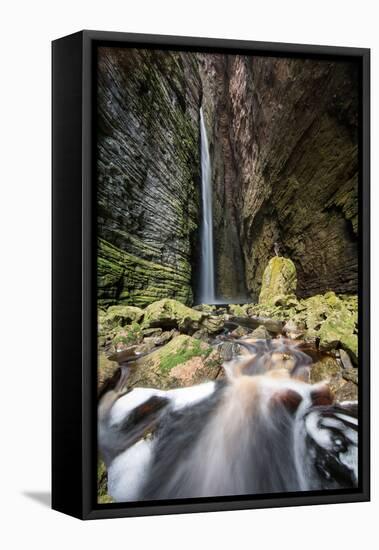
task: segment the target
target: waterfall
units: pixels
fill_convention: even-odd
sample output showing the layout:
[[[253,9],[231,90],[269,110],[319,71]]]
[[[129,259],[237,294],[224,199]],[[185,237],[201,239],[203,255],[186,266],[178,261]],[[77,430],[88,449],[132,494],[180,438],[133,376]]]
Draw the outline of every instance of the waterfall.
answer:
[[[211,168],[208,141],[202,107],[200,109],[201,156],[201,185],[202,207],[201,232],[200,230],[201,246],[200,276],[199,303],[215,303],[214,259],[213,228],[212,193]]]
[[[358,434],[357,403],[349,401],[335,404],[333,395],[327,383],[310,384],[308,379],[313,360],[293,340],[245,338],[226,342],[233,346],[232,358],[223,364],[225,376],[222,380],[205,382],[198,385],[167,390],[134,387],[130,392],[124,392],[129,366],[122,365],[118,380],[112,379],[114,386],[109,385],[99,404],[99,440],[101,452],[107,466],[109,494],[117,501],[149,500],[281,493],[286,492],[354,488],[358,480]],[[226,344],[223,339],[220,350]]]

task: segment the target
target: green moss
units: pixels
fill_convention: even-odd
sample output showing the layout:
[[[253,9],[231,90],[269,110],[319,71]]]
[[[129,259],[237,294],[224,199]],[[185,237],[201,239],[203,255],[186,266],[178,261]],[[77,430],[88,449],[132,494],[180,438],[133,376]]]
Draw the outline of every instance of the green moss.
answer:
[[[294,263],[290,259],[278,256],[271,258],[263,274],[262,285],[258,303],[267,304],[273,304],[275,299],[283,295],[291,295],[295,292],[297,283],[296,270]]]
[[[97,283],[98,293],[98,301],[101,306],[118,305],[122,304],[143,307],[163,298],[172,297],[183,303],[188,304],[192,303],[191,268],[190,263],[180,259],[175,266],[168,265],[151,261],[122,250],[100,238],[98,242],[98,279]],[[132,248],[139,248],[143,254],[144,243],[139,241]],[[148,249],[146,255],[151,255]],[[124,236],[126,238],[133,240],[133,238]]]
[[[143,328],[169,325],[178,327],[180,329],[184,329],[191,325],[193,330],[197,330],[203,317],[203,313],[190,308],[176,300],[170,299],[164,299],[151,304],[145,309],[144,314]]]
[[[312,366],[310,374],[310,380],[312,384],[327,380],[333,377],[339,376],[341,370],[336,360],[332,357],[326,356],[321,359]]]
[[[163,372],[168,372],[177,365],[184,363],[190,359],[201,356],[206,357],[212,352],[212,348],[208,346],[198,339],[186,337],[187,336],[182,335],[173,340],[172,345],[168,344],[165,348],[165,353],[162,355],[160,363],[160,370]]]

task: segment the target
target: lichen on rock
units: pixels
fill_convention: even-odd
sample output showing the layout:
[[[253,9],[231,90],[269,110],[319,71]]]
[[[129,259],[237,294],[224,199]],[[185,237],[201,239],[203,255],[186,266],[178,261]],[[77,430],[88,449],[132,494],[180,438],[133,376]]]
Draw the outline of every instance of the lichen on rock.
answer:
[[[144,309],[144,315],[143,328],[150,328],[158,327],[169,328],[178,328],[182,330],[189,330],[194,331],[199,329],[201,321],[204,317],[203,313],[190,308],[175,300],[171,299],[164,299],[153,303]]]
[[[262,285],[259,297],[259,304],[270,304],[275,305],[281,297],[288,295],[292,295],[296,290],[297,281],[295,264],[288,258],[280,257],[272,257],[265,269],[262,280]]]

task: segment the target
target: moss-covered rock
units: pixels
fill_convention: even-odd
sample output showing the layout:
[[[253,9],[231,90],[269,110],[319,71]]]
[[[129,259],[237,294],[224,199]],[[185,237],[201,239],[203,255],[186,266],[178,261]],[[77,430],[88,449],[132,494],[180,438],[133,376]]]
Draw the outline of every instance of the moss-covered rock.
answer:
[[[297,320],[304,321],[307,331],[306,333],[309,338],[317,338],[321,349],[325,350],[334,349],[341,347],[348,352],[353,362],[357,363],[358,353],[358,342],[357,329],[358,317],[357,300],[355,296],[337,296],[334,292],[329,292],[324,295],[317,295],[302,301],[304,308],[297,315]]]
[[[100,310],[98,318],[98,329],[100,334],[111,330],[117,327],[123,327],[132,323],[137,323],[143,318],[143,310],[137,307],[121,305],[114,305],[105,310]]]
[[[333,349],[341,346],[344,350],[348,352],[354,363],[357,363],[358,349],[358,338],[356,334],[354,334],[356,322],[353,314],[349,314],[345,309],[341,311],[333,311],[331,315],[322,323],[319,333],[321,349]]]
[[[249,304],[240,305],[238,304],[230,304],[228,307],[228,311],[232,316],[241,317],[247,316],[248,314],[247,309],[248,311]]]
[[[142,330],[141,326],[137,323],[133,323],[124,327],[118,327],[109,333],[110,339],[110,343],[108,347],[111,351],[115,351],[123,349],[128,346],[138,344],[142,342],[144,336]]]
[[[224,326],[224,318],[221,316],[211,316],[204,318],[201,322],[201,327],[209,334],[216,334],[220,332],[223,328]]]
[[[278,297],[288,295],[293,295],[296,290],[297,280],[295,264],[288,258],[276,256],[276,257],[271,258],[264,272],[262,280],[262,285],[259,300],[259,304],[275,304],[275,300],[278,300]]]
[[[218,372],[221,362],[212,353],[214,349],[205,342],[187,335],[181,334],[172,339],[169,343],[136,361],[129,379],[128,386],[133,387],[136,385],[144,387],[153,387],[161,389],[168,389],[192,384],[194,379],[198,381],[205,381],[214,378]],[[188,370],[187,375],[179,369],[173,371],[174,367],[187,364]],[[188,375],[191,370],[191,376]],[[184,382],[187,380],[188,384]]]
[[[299,303],[295,294],[290,294],[286,295],[280,294],[281,295],[275,296],[272,300],[272,302],[274,306],[278,306],[284,308],[295,308],[297,307]]]
[[[106,354],[103,350],[98,352],[97,377],[97,385],[99,389],[107,379],[112,377],[118,367],[117,363],[108,359]]]
[[[203,313],[190,308],[175,300],[171,299],[164,299],[153,303],[144,310],[144,315],[143,328],[152,328],[156,327],[169,328],[178,328],[179,330],[193,332],[199,329],[201,321],[204,317]]]

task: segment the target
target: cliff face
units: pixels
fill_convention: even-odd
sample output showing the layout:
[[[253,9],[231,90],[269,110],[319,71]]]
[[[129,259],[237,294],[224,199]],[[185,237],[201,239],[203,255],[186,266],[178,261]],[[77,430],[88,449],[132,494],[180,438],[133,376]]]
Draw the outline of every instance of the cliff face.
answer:
[[[98,222],[99,236],[98,259],[98,297],[103,304],[120,302],[144,305],[164,297],[172,297],[184,302],[192,302],[192,259],[198,222],[200,165],[199,160],[199,111],[201,85],[195,55],[149,50],[135,50],[119,48],[100,48],[98,62]]]
[[[245,302],[248,296],[245,281],[245,267],[239,228],[241,197],[241,190],[238,177],[238,168],[235,163],[235,147],[233,129],[231,122],[231,104],[229,92],[229,68],[231,56],[219,55],[198,55],[203,92],[202,105],[206,117],[212,167],[213,203],[216,288],[216,294],[223,299],[228,300]]]
[[[245,259],[247,287],[254,297],[258,294],[264,268],[273,253],[273,243],[278,242],[280,254],[291,258],[296,265],[298,276],[298,295],[307,296],[331,290],[343,293],[357,291],[357,195],[358,173],[357,132],[358,98],[357,77],[350,64],[257,57],[251,58],[236,56],[229,67],[229,92],[235,161],[242,199],[239,226]]]
[[[99,244],[98,277],[99,299],[105,304],[120,302],[143,305],[167,296],[191,305],[196,292],[199,255],[198,229],[201,215],[200,192],[200,146],[199,109],[202,104],[207,128],[212,168],[216,293],[220,299],[244,302],[258,298],[264,269],[274,253],[274,242],[279,255],[290,258],[297,268],[297,295],[304,297],[333,290],[338,293],[357,293],[357,221],[358,153],[357,149],[358,79],[351,64],[267,57],[234,56],[110,48],[100,48],[98,68],[98,210]]]

